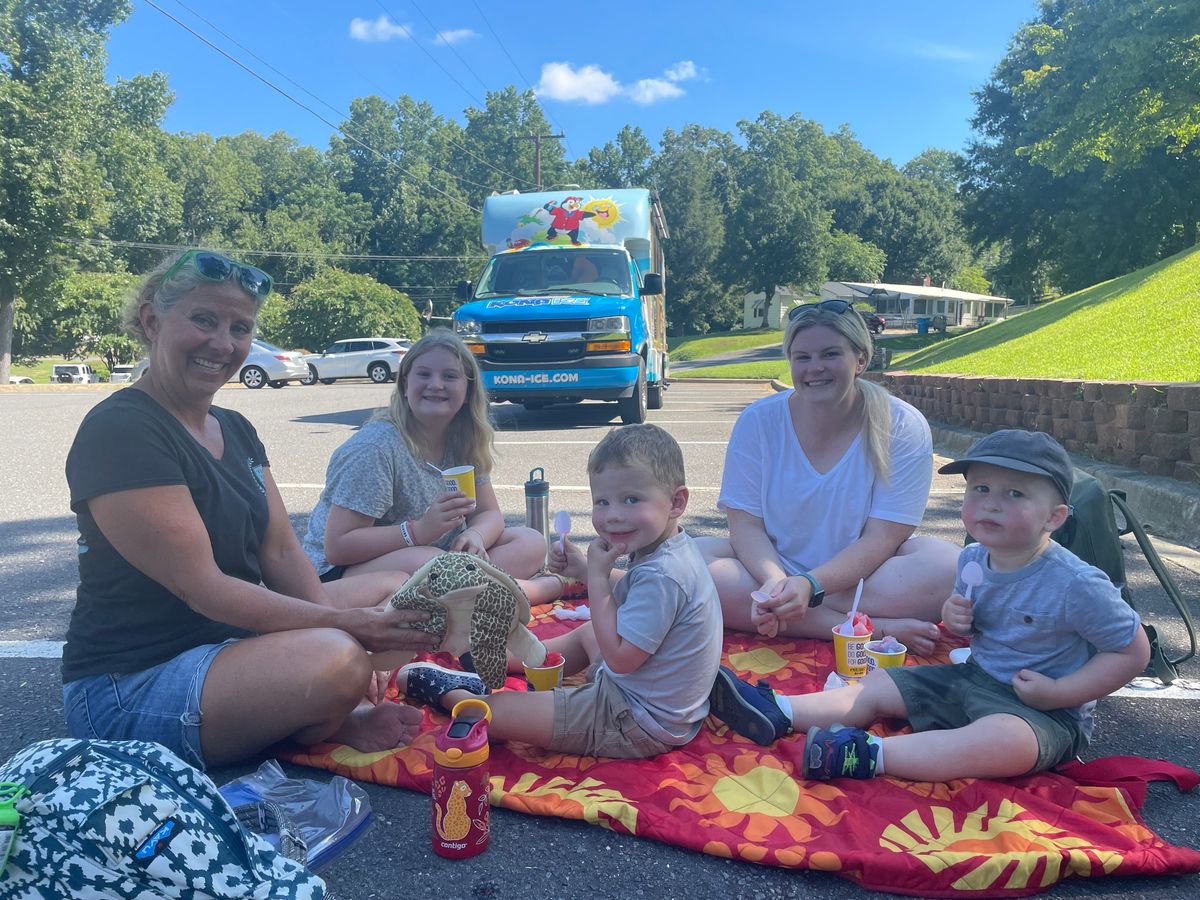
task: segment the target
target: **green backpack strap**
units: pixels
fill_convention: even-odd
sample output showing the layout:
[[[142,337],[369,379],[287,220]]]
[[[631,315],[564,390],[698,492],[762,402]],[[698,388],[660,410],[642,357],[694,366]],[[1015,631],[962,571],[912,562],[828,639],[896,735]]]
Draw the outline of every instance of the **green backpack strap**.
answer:
[[[1144,528],[1127,504],[1124,492],[1111,490],[1108,497],[1124,518],[1125,528],[1119,533],[1124,534],[1132,533],[1152,570],[1169,598],[1181,616],[1188,634],[1190,647],[1186,653],[1177,657],[1168,656],[1161,644],[1157,629],[1152,625],[1143,623],[1151,648],[1151,666],[1158,678],[1168,685],[1178,676],[1177,666],[1195,657],[1197,651],[1197,637],[1195,625],[1190,610],[1173,578],[1158,554]]]

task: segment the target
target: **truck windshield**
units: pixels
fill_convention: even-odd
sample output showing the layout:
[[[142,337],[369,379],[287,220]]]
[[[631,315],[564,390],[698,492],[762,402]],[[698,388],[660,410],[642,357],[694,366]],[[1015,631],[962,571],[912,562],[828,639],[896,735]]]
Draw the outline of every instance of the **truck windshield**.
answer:
[[[508,253],[493,257],[483,272],[475,295],[476,299],[499,296],[526,296],[538,294],[579,294],[603,296],[627,296],[631,294],[630,269],[627,257],[621,250],[576,250],[562,249]]]

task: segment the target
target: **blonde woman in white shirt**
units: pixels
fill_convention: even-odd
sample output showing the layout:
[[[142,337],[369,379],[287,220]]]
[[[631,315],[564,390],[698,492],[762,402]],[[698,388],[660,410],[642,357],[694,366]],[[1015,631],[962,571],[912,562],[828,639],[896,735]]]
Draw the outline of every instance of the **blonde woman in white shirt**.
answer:
[[[720,594],[726,627],[763,633],[830,639],[832,627],[845,620],[859,579],[865,579],[860,608],[871,616],[877,633],[893,634],[919,656],[933,650],[941,608],[953,587],[958,548],[937,538],[912,537],[924,514],[932,478],[932,447],[929,426],[917,410],[861,377],[873,352],[871,337],[860,315],[844,300],[828,300],[794,308],[788,322],[783,345],[795,388],[751,404],[737,420],[727,451],[718,505],[727,513],[730,537],[698,539]],[[750,592],[759,590],[771,598],[754,604]]]

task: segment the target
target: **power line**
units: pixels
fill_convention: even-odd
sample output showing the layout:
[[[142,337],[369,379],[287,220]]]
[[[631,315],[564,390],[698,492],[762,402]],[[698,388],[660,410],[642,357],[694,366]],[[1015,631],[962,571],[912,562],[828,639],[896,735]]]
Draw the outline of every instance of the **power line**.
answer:
[[[477,0],[472,0],[478,14],[517,73],[529,91],[536,94],[536,90],[528,80],[481,8]],[[553,125],[561,132],[565,134],[565,130],[547,111],[543,110]],[[564,144],[572,157],[576,156],[569,143],[564,136]]]
[[[436,66],[474,101],[481,108],[486,108],[483,104],[448,70],[436,58],[423,44],[411,30],[405,28],[406,33],[415,45],[425,53]],[[399,24],[398,19],[383,4],[380,0],[376,0],[376,4],[391,19]]]
[[[309,91],[297,82],[246,47],[215,24],[189,7],[180,0],[175,0],[176,3],[222,36],[304,93],[347,121],[352,118],[347,112],[336,107]],[[531,181],[522,178],[495,166],[485,159],[446,137],[447,143],[498,173],[516,181],[532,185]],[[437,170],[456,178],[463,183],[490,191],[495,189],[493,185],[484,185],[442,170]],[[355,69],[358,74],[383,93],[387,93],[359,71]]]
[[[419,178],[394,161],[347,132],[283,90],[168,12],[151,0],[143,0],[149,5],[229,60],[266,85],[309,113],[328,126],[398,170],[418,184],[428,188],[475,213],[481,212],[466,202]]]
[[[427,255],[342,254],[307,251],[289,251],[213,246],[213,250],[242,255],[251,255],[272,257],[357,260],[450,262],[451,261],[482,262],[486,259],[481,256]],[[72,243],[100,246],[114,246],[138,249],[164,250],[177,250],[194,249],[194,245],[158,243],[99,238],[62,238]]]
[[[443,40],[443,43],[481,85],[487,92],[488,86],[469,64],[449,42]],[[409,0],[410,5],[422,16],[430,27],[435,33],[440,35],[441,32],[425,13],[421,7],[413,0]]]

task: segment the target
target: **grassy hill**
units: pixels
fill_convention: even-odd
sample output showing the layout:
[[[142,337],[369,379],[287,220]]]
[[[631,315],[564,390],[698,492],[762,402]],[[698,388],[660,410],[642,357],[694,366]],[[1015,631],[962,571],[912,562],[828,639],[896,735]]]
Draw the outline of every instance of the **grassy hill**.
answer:
[[[1087,288],[1015,317],[933,345],[905,357],[896,367],[911,372],[1104,380],[1200,381],[1200,245],[1140,270]]]

